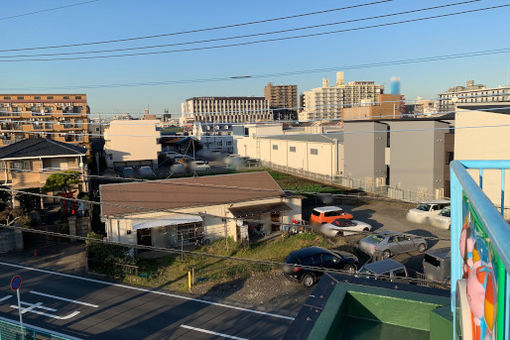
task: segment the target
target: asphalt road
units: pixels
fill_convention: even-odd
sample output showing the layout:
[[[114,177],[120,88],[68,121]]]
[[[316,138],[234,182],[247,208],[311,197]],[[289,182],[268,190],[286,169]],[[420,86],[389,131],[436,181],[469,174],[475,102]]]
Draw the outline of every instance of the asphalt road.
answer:
[[[22,277],[21,297],[24,323],[55,331],[81,339],[179,339],[275,339],[282,338],[293,319],[287,316],[267,313],[159,291],[154,291],[82,277],[26,267],[0,262],[0,316],[13,320],[18,320],[18,314],[16,294],[9,288],[10,280],[16,274]]]

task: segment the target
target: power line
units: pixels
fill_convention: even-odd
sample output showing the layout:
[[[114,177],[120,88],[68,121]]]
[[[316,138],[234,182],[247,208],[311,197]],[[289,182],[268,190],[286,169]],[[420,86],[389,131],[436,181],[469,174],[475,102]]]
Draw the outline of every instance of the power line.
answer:
[[[67,52],[50,53],[28,54],[6,55],[0,55],[0,59],[38,57],[61,56],[75,55],[92,54],[106,53],[128,51],[141,50],[177,46],[181,46],[214,42],[220,41],[240,39],[263,36],[306,30],[330,26],[340,25],[350,23],[377,19],[390,17],[433,10],[448,7],[462,5],[482,1],[480,0],[469,0],[467,1],[459,2],[425,8],[392,13],[381,15],[362,18],[346,20],[337,22],[327,23],[305,26],[273,31],[247,34],[224,37],[181,42],[151,45],[110,49]]]
[[[117,39],[87,42],[67,44],[20,48],[0,49],[0,52],[8,52],[33,50],[52,49],[74,47],[95,45],[115,43],[130,41],[149,39],[171,36],[181,35],[201,32],[225,29],[230,28],[252,25],[271,22],[292,19],[301,17],[317,15],[362,7],[390,2],[393,0],[382,0],[367,3],[343,7],[324,10],[304,13],[293,15],[273,18],[265,19],[242,23],[225,25],[210,27],[175,32],[155,34],[151,35],[132,37]]]
[[[117,83],[105,84],[99,84],[79,86],[43,87],[19,88],[0,88],[0,89],[12,91],[39,90],[75,89],[117,88],[122,87],[155,86],[176,85],[237,80],[240,79],[256,79],[274,77],[280,77],[329,72],[339,70],[350,70],[394,66],[439,61],[477,57],[510,53],[510,47],[482,50],[440,55],[387,61],[329,67],[304,70],[290,71],[261,74],[247,75],[241,78],[233,76],[227,77],[205,78],[173,80],[169,80],[146,82]]]
[[[177,249],[178,248],[169,248],[131,244],[110,241],[88,237],[59,233],[29,228],[0,224],[2,228],[51,236],[103,244],[143,250],[150,250],[164,253],[175,254],[185,254],[191,256],[209,257],[223,260],[236,261],[248,263],[259,264],[275,267],[291,266],[297,268],[306,269],[324,273],[338,273],[353,276],[354,273],[344,270],[298,264],[289,264],[277,261],[252,259],[243,257],[227,256],[203,252]],[[408,278],[403,279],[410,282],[432,283],[444,285],[448,283],[433,280],[417,278]],[[377,275],[370,273],[359,273],[363,278],[385,278],[395,280],[395,278],[388,275]]]
[[[265,39],[252,41],[218,45],[170,50],[116,54],[93,56],[71,57],[40,58],[24,59],[18,59],[0,60],[0,63],[21,62],[36,62],[59,61],[84,60],[101,59],[142,56],[149,55],[156,55],[204,50],[210,50],[244,46],[256,44],[305,38],[357,31],[397,25],[428,20],[454,16],[502,8],[510,6],[510,4],[501,5],[462,11],[439,15],[399,21],[360,27],[338,30],[298,35],[285,37]]]
[[[98,0],[89,0],[91,1],[87,1],[71,4],[61,6],[45,9],[29,12],[21,14],[2,17],[0,17],[0,21],[3,21],[21,17],[46,12],[53,11],[65,8],[73,7],[90,3],[100,1]]]

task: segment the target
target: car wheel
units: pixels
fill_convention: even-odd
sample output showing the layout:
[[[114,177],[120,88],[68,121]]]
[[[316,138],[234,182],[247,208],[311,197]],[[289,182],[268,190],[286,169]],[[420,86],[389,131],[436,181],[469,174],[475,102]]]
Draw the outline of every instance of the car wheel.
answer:
[[[425,248],[427,248],[425,244],[420,244],[418,247],[418,251],[422,253],[427,249]]]
[[[305,274],[302,278],[302,284],[306,287],[310,287],[314,285],[315,283],[315,277],[311,274]]]
[[[363,231],[363,232],[367,232],[370,230],[368,228],[364,228]]]
[[[343,232],[342,231],[338,231],[336,235],[337,237],[341,237],[344,236]]]
[[[353,274],[356,272],[356,268],[355,266],[351,264],[348,264],[344,266],[343,270],[347,271],[348,273]]]
[[[387,259],[391,257],[392,255],[391,251],[389,250],[385,250],[383,253],[383,259]]]

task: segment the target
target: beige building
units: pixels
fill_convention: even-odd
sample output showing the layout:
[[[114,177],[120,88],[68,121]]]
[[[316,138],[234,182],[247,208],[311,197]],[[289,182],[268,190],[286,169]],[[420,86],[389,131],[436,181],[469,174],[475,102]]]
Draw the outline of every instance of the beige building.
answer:
[[[342,120],[345,121],[353,120],[382,119],[396,119],[401,118],[402,114],[401,109],[403,101],[402,97],[400,95],[382,94],[378,94],[375,101],[376,102],[364,100],[361,104],[342,108]]]
[[[234,153],[244,156],[257,159],[275,168],[279,167],[288,168],[292,170],[314,175],[332,177],[343,174],[343,133],[331,133],[329,134],[303,134],[257,137],[236,137],[234,140]]]
[[[211,123],[244,123],[264,121],[269,121],[273,120],[271,112],[267,100],[263,97],[194,97],[188,99],[181,104],[181,111],[182,115],[180,120],[181,126],[192,126],[194,122]]]
[[[270,82],[264,87],[264,96],[273,112],[273,118],[276,120],[294,120],[297,118],[298,102],[297,85],[274,85]]]
[[[113,120],[104,131],[105,146],[104,147],[107,166],[111,168],[128,165],[151,165],[157,168],[158,152],[161,152],[161,146],[159,143],[160,133],[156,128],[160,120]]]
[[[0,147],[14,143],[23,139],[35,137],[46,137],[59,141],[89,148],[88,121],[89,108],[87,104],[87,98],[85,94],[0,94]]]
[[[365,102],[372,102],[376,101],[378,95],[383,93],[384,86],[376,84],[374,81],[356,81],[345,83],[343,72],[337,72],[336,86],[330,86],[328,79],[323,79],[322,83],[322,87],[317,88],[304,92],[304,107],[298,114],[299,120],[303,121],[310,120],[333,119],[341,119],[342,107],[350,107],[355,104],[359,104]]]
[[[164,247],[179,247],[182,238],[184,244],[194,243],[195,239],[201,235],[208,241],[231,236],[235,241],[249,239],[250,231],[256,228],[267,233],[282,229],[281,223],[291,223],[293,219],[301,219],[301,196],[287,196],[267,172],[233,174],[185,178],[137,183],[108,184],[100,186],[102,208],[101,215],[104,221],[108,240],[116,242]]]
[[[470,106],[466,105],[457,107],[460,111],[456,113],[455,124],[455,147],[454,158],[458,160],[506,160],[510,159],[510,150],[509,146],[510,138],[510,109],[499,109],[500,107],[510,107],[510,102],[497,103],[497,105],[493,104]],[[501,207],[501,175],[499,170],[485,170],[483,173],[483,190],[495,205]],[[505,180],[505,192],[510,192],[510,171],[506,171]],[[510,218],[510,199],[505,200],[505,217]],[[469,170],[475,180],[478,184],[479,174],[478,170]]]
[[[506,102],[510,102],[510,86],[502,86],[495,88],[488,88],[482,84],[477,84],[472,80],[467,81],[465,86],[456,86],[449,89],[443,93],[439,94],[439,112],[449,112],[454,110],[456,105],[475,105],[493,103]]]

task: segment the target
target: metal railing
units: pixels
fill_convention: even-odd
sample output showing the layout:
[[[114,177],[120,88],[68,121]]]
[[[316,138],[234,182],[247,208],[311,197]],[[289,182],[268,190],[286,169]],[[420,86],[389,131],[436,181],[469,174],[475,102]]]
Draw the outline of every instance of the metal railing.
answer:
[[[465,339],[510,339],[510,227],[503,217],[504,208],[497,209],[495,205],[483,191],[485,169],[501,170],[501,186],[500,207],[504,207],[505,193],[505,170],[510,168],[510,160],[496,160],[492,161],[452,161],[450,165],[451,184],[451,283],[452,310],[455,320],[460,320],[459,324],[455,322],[454,333]],[[479,180],[477,184],[467,169],[479,169]]]
[[[11,321],[2,317],[0,320],[0,339],[4,340],[22,340],[20,339],[29,340],[48,340],[52,339],[59,340],[73,340],[78,338],[69,336],[69,337],[62,335],[54,333],[48,330],[45,330],[35,326],[27,325],[24,322],[21,328],[19,322],[13,320]]]

